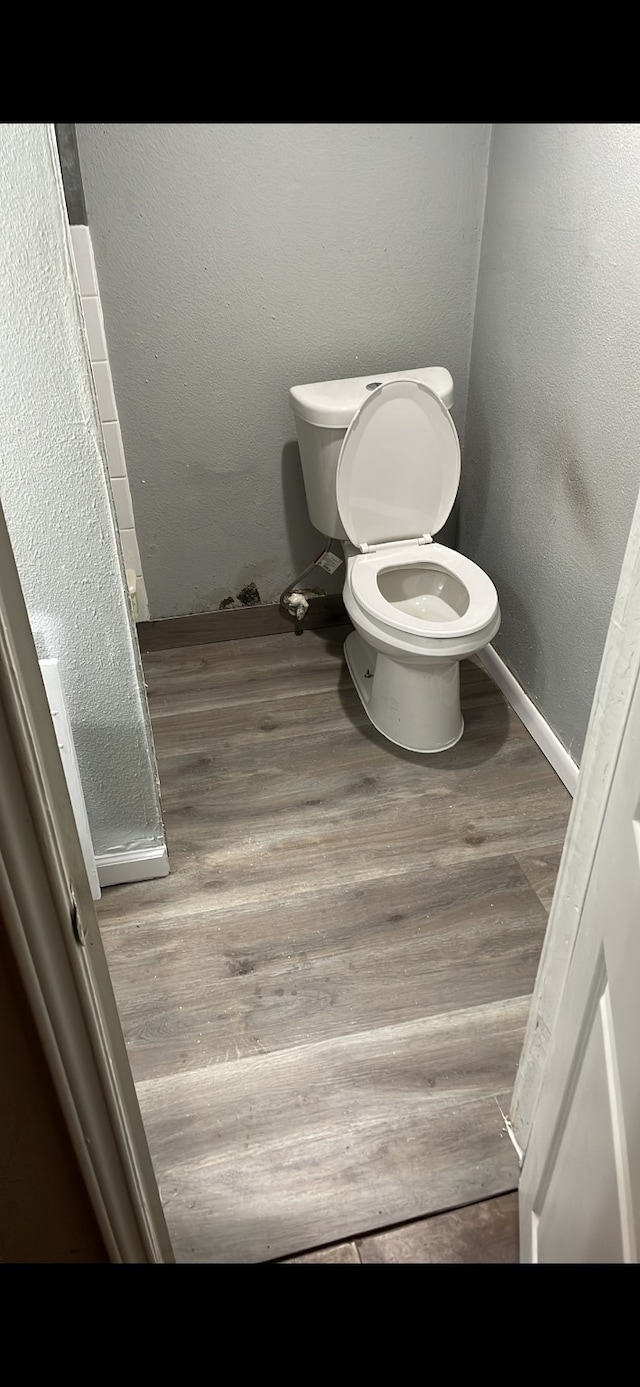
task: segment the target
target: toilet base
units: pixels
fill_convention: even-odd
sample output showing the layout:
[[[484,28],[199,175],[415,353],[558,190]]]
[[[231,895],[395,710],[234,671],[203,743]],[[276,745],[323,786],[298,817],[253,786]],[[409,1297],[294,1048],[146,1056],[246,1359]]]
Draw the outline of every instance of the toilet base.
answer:
[[[380,733],[395,744],[413,752],[431,754],[446,750],[456,744],[463,734],[464,726],[460,705],[459,678],[459,661],[440,657],[432,660],[422,659],[414,664],[394,660],[378,652],[363,639],[356,630],[346,638],[344,649],[347,666],[368,717]]]

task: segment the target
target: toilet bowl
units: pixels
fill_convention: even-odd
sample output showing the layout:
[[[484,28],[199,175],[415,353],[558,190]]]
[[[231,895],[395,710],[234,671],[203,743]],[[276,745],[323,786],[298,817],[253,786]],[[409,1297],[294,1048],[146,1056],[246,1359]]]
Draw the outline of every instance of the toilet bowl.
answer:
[[[340,436],[328,382],[321,387],[295,387],[290,393],[299,435],[305,485],[314,502],[313,522],[343,541],[346,565],[343,598],[354,629],[345,642],[345,658],[356,689],[371,722],[390,741],[413,752],[434,753],[455,745],[464,731],[459,692],[459,659],[479,651],[495,636],[500,624],[498,596],[491,579],[473,561],[431,539],[442,527],[454,503],[460,476],[460,451],[457,433],[443,396],[451,377],[439,368],[436,387],[428,371],[336,385],[360,387],[364,396]],[[333,453],[321,436],[314,450],[309,442],[323,427],[333,431]],[[335,485],[333,509],[329,502],[333,480]],[[326,476],[333,464],[335,477]]]
[[[493,583],[479,567],[460,554],[439,544],[425,546],[384,546],[385,551],[367,555],[353,550],[347,556],[347,572],[342,596],[355,630],[345,643],[345,655],[351,676],[372,723],[390,740],[412,751],[435,752],[454,745],[464,732],[459,695],[459,659],[477,652],[492,639],[501,624],[497,596]]]

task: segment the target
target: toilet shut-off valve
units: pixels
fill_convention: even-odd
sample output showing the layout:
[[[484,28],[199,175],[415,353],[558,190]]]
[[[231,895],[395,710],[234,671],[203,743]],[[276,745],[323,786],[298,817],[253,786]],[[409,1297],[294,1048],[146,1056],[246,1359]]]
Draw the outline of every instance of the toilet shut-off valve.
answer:
[[[300,634],[301,623],[309,610],[309,599],[305,592],[298,590],[297,585],[316,568],[320,568],[329,573],[335,572],[341,565],[343,561],[339,556],[331,552],[331,537],[327,536],[325,547],[321,554],[300,573],[289,587],[284,590],[279,599],[279,605],[293,617],[297,624],[297,633]],[[311,595],[319,590],[312,590]]]
[[[309,608],[309,601],[303,593],[294,591],[286,594],[283,600],[283,605],[290,614],[298,621],[302,621]]]

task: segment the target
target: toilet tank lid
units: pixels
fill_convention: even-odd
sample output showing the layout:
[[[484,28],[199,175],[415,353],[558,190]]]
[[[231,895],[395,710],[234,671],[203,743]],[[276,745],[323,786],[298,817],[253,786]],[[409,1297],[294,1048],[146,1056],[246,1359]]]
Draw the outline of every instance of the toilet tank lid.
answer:
[[[316,426],[334,429],[346,429],[356,413],[377,385],[397,380],[415,379],[429,386],[450,410],[453,403],[453,380],[449,371],[442,367],[412,369],[382,374],[372,373],[359,377],[294,386],[288,392],[293,413],[298,417]]]

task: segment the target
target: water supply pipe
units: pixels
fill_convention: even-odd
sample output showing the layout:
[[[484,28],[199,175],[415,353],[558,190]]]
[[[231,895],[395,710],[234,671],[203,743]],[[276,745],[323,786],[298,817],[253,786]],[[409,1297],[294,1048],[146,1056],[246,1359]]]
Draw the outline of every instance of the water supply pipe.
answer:
[[[280,596],[279,605],[295,619],[296,626],[299,630],[309,608],[309,598],[298,588],[301,581],[316,567],[323,567],[326,571],[333,572],[341,563],[340,559],[330,551],[331,537],[327,536],[324,548],[320,555],[299,574],[292,583],[288,585]],[[325,564],[321,561],[329,555],[331,562]]]

